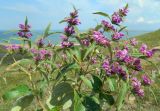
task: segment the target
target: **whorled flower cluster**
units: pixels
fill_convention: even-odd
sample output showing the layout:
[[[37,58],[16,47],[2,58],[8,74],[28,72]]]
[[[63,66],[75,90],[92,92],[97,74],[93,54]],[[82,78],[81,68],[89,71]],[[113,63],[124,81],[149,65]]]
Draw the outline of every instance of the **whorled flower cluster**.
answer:
[[[98,31],[94,31],[92,36],[94,40],[94,42],[95,40],[97,44],[104,46],[109,46],[110,44],[109,38],[108,40],[102,33]]]
[[[45,49],[38,50],[36,49],[32,49],[29,51],[32,51],[30,52],[34,54],[34,59],[36,63],[42,60],[50,59],[52,55],[53,54],[49,51]]]
[[[148,48],[146,44],[142,44],[140,48],[140,52],[146,56],[148,57],[152,57],[153,55],[153,51],[152,50],[148,50]]]
[[[8,45],[4,46],[5,49],[9,51],[19,51],[22,47],[20,45],[16,44],[10,44],[12,45]]]
[[[29,39],[30,38],[32,37],[32,33],[30,31],[31,26],[27,24],[23,25],[25,24],[19,24],[19,28],[20,28],[19,32],[17,33],[20,37]]]
[[[127,15],[128,11],[128,7],[125,7],[121,9],[120,8],[118,12],[114,12],[112,16],[112,23],[117,24],[121,23],[123,21],[123,17]]]
[[[75,11],[70,13],[70,17],[66,18],[65,21],[66,21],[68,25],[64,28],[64,35],[61,36],[62,40],[61,45],[62,48],[66,48],[71,47],[74,45],[72,42],[68,41],[68,38],[75,33],[75,31],[74,26],[79,25],[81,23],[79,19],[78,18],[78,10],[73,10]]]

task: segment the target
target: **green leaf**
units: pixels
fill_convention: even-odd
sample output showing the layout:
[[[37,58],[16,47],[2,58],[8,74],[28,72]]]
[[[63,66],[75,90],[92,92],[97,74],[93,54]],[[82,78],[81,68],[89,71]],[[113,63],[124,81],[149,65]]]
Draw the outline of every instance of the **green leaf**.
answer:
[[[113,105],[115,102],[114,97],[112,95],[103,93],[99,93],[101,94],[99,95],[101,99],[105,99],[106,101],[109,105]]]
[[[84,97],[83,105],[85,106],[86,110],[87,111],[101,111],[101,108],[99,104],[91,97],[85,96],[87,97]]]
[[[102,28],[102,25],[100,24],[96,26],[95,29],[97,31]]]
[[[27,15],[25,21],[25,26],[28,25],[28,20]]]
[[[85,108],[82,103],[81,99],[77,93],[78,92],[74,91],[74,107],[73,111],[85,111]]]
[[[93,88],[92,84],[90,80],[87,79],[89,78],[87,78],[83,75],[82,75],[79,77],[83,80],[84,84],[86,84],[91,90]]]
[[[142,54],[137,52],[138,53],[132,53],[131,56],[138,58],[142,58],[147,57]]]
[[[27,94],[31,92],[28,86],[26,85],[22,85],[18,86],[8,91],[3,95],[3,99],[6,100],[10,100],[21,96]]]
[[[96,12],[92,14],[96,14],[109,18],[111,20],[110,16],[106,13],[102,12]]]
[[[44,38],[48,37],[51,26],[51,23],[49,23],[44,32],[43,37]]]
[[[56,78],[57,80],[61,78],[61,77],[65,75],[65,73],[66,73],[71,70],[77,68],[77,64],[74,62],[69,64],[68,64],[63,67],[58,74]]]
[[[118,32],[120,32],[127,28],[127,26],[123,26],[125,27],[121,27]]]
[[[95,49],[96,45],[94,42],[86,51],[84,55],[83,60],[85,60],[88,55]]]
[[[50,104],[54,106],[62,106],[69,100],[71,100],[73,103],[74,95],[74,91],[70,84],[65,82],[63,82],[58,84],[54,87],[53,88],[51,99]]]
[[[107,79],[109,86],[110,91],[115,91],[114,81],[115,80],[111,78],[107,78]]]
[[[59,22],[60,24],[66,22],[65,18],[64,20],[62,20]]]
[[[92,75],[93,81],[92,83],[93,89],[96,93],[97,92],[101,91],[102,83],[101,79],[98,77],[94,75]]]
[[[53,108],[49,111],[61,111],[61,107],[57,106]]]
[[[128,84],[124,81],[122,81],[122,88],[121,86],[120,91],[117,99],[116,104],[117,111],[121,111],[120,110],[122,107],[127,93],[128,89]]]
[[[125,7],[127,10],[128,6],[128,2]]]
[[[20,106],[22,110],[23,109],[27,107],[30,106],[30,105],[32,102],[34,98],[34,95],[30,94],[26,95],[17,99],[15,105],[16,106]]]

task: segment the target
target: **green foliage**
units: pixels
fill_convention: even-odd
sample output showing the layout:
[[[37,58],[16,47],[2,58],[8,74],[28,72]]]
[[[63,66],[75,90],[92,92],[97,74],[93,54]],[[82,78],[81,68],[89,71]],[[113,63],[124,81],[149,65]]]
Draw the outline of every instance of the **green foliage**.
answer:
[[[8,91],[3,95],[3,99],[5,100],[9,100],[14,99],[23,95],[30,93],[30,90],[28,86],[26,85],[21,85],[19,86],[18,86]]]

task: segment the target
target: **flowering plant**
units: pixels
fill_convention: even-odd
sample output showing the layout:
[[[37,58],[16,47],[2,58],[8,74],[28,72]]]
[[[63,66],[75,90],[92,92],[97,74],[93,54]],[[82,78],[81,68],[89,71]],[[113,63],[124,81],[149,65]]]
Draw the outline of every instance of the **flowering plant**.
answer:
[[[68,25],[64,28],[64,32],[61,35],[62,41],[60,46],[55,46],[50,43],[47,44],[45,39],[49,36],[59,32],[50,32],[50,23],[36,43],[32,43],[29,39],[32,35],[29,29],[32,28],[28,24],[27,18],[25,24],[26,25],[20,24],[20,30],[18,33],[19,37],[25,38],[25,41],[29,41],[29,45],[24,42],[24,45],[10,45],[5,47],[9,52],[18,53],[18,50],[23,50],[29,57],[23,59],[17,60],[13,57],[15,63],[8,66],[6,71],[18,66],[19,70],[27,75],[28,75],[28,83],[24,85],[18,86],[3,95],[4,100],[12,99],[16,99],[13,109],[18,107],[19,109],[23,110],[30,105],[34,107],[37,111],[43,110],[44,111],[59,111],[63,110],[80,111],[92,111],[121,110],[124,104],[130,96],[134,96],[137,100],[143,98],[145,95],[144,87],[150,86],[153,82],[147,72],[143,68],[142,60],[146,60],[154,55],[154,51],[148,49],[144,43],[138,50],[138,41],[135,39],[128,40],[121,39],[126,36],[124,30],[127,28],[121,25],[128,12],[128,3],[125,7],[115,12],[110,16],[103,12],[99,12],[93,13],[106,17],[103,21],[94,28],[91,29],[86,32],[80,32],[77,27],[81,23],[78,17],[78,10],[74,8],[74,11],[69,14],[71,15],[60,22]]]

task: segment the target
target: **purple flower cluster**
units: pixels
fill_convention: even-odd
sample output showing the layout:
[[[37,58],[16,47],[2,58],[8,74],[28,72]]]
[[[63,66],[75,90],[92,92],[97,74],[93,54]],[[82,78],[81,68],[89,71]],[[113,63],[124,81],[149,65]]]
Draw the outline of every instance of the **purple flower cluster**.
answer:
[[[6,49],[9,51],[19,51],[22,47],[21,46],[16,44],[11,44],[13,45],[9,45],[5,46],[5,50]]]
[[[121,23],[123,21],[123,17],[127,15],[128,11],[128,7],[125,7],[121,9],[120,8],[118,12],[114,12],[112,15],[112,23],[117,24]]]
[[[42,38],[37,41],[37,45],[40,49],[41,48],[44,46],[44,38],[43,40]]]
[[[114,26],[107,21],[103,20],[101,21],[103,22],[101,22],[104,27],[108,30],[112,30],[115,31],[115,30]]]
[[[132,66],[134,69],[139,71],[142,70],[141,63],[140,59],[134,58],[128,54],[128,50],[126,49],[122,49],[124,50],[119,50],[116,52],[116,56],[120,61],[124,62],[128,65]]]
[[[114,12],[112,16],[112,23],[117,24],[121,23],[122,22],[122,18],[118,12]]]
[[[30,38],[32,37],[32,33],[30,31],[31,26],[29,25],[27,25],[19,24],[19,28],[20,28],[19,32],[17,33],[20,37],[29,39]]]
[[[33,49],[31,49],[31,52],[35,55],[34,58],[34,59],[36,63],[42,60],[49,59],[50,59],[52,54],[51,53],[50,51],[43,49],[39,50]]]
[[[68,41],[69,37],[70,36],[71,36],[75,33],[74,26],[79,25],[80,24],[80,20],[78,18],[78,11],[77,10],[73,10],[75,11],[70,13],[70,17],[69,17],[65,20],[68,24],[64,29],[64,33],[65,31],[64,35],[61,36],[62,40],[61,45],[62,48],[68,48],[74,45],[72,42]]]
[[[68,48],[73,46],[75,44],[69,41],[62,41],[61,43],[61,47],[64,48]]]
[[[89,46],[90,42],[88,39],[84,39],[80,41],[82,42],[81,43],[85,46]]]
[[[133,77],[132,80],[132,82],[133,92],[139,96],[142,97],[144,96],[144,91],[141,87],[141,83],[137,78]]]
[[[140,52],[143,54],[148,57],[152,57],[153,55],[153,51],[152,50],[148,50],[147,47],[147,45],[146,44],[142,44],[140,48]]]
[[[134,38],[130,40],[130,44],[133,46],[136,46],[138,43],[138,41]]]
[[[145,74],[143,75],[142,76],[143,84],[146,85],[150,85],[152,82],[152,80]]]
[[[127,76],[126,73],[118,62],[115,62],[111,64],[110,63],[108,60],[105,60],[102,65],[102,67],[105,71],[108,76],[115,74],[119,75],[120,76],[124,79],[126,79]]]
[[[100,32],[98,31],[94,31],[92,37],[93,35],[93,39],[97,42],[96,43],[103,46],[109,46],[110,45],[110,41]]]
[[[74,27],[70,26],[66,26],[64,29],[66,35],[69,36],[70,36],[75,33]]]
[[[127,7],[123,7],[122,9],[119,9],[119,13],[123,18],[123,16],[127,16],[127,14],[129,11]]]
[[[112,36],[112,40],[117,40],[121,39],[124,35],[124,34],[119,32],[115,32]]]

